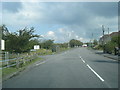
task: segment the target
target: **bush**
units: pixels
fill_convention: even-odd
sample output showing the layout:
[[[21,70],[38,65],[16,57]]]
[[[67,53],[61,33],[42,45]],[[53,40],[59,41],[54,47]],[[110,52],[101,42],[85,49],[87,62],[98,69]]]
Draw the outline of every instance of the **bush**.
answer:
[[[106,53],[110,53],[110,54],[114,53],[114,49],[116,45],[116,44],[110,41],[111,42],[108,42],[105,46],[105,51]]]
[[[103,49],[102,45],[97,45],[93,48],[96,50],[102,50]]]

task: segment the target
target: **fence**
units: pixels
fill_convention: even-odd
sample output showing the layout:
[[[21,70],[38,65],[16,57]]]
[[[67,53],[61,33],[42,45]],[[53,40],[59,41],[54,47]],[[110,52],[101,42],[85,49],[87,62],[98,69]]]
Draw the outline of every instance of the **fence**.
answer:
[[[15,67],[18,68],[22,66],[20,65],[24,65],[29,62],[30,62],[36,58],[37,58],[38,55],[45,55],[50,54],[53,52],[51,50],[41,49],[40,50],[27,53],[19,54],[20,53],[14,54],[16,53],[12,54],[11,54],[7,52],[3,52],[5,51],[0,52],[0,69],[11,67]]]
[[[0,69],[6,68],[14,66],[17,68],[21,67],[21,65],[25,65],[26,63],[30,62],[36,58],[37,58],[38,54],[34,53],[36,54],[27,55],[29,54],[27,54],[21,57],[22,56],[18,54],[16,58],[9,59],[9,55],[10,57],[9,53],[3,52],[1,53],[0,54],[1,54],[1,58],[2,58],[0,61]]]

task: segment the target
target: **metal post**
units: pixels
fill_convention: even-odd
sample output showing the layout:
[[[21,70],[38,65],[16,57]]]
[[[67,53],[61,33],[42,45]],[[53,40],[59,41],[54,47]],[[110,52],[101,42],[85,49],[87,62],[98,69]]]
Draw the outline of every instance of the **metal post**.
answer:
[[[111,40],[109,31],[110,31],[108,27],[108,32],[109,40]]]
[[[102,45],[103,47],[103,53],[105,53],[105,49],[104,40],[104,34],[105,30],[104,29],[104,25],[102,25],[103,37]]]
[[[68,37],[70,40],[70,34],[68,32]],[[69,42],[68,40],[68,49],[70,47]]]
[[[9,66],[9,53],[7,51],[6,53],[6,60],[8,60],[7,62],[7,66]]]
[[[91,43],[91,47],[93,47],[93,32],[92,34],[92,38]]]
[[[108,36],[109,34],[109,27],[108,29]]]

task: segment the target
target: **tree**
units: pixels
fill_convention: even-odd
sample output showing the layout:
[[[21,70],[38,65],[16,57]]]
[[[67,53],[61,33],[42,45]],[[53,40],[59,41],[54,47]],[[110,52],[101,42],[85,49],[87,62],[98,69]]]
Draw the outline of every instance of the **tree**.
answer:
[[[120,35],[116,35],[118,36],[114,36],[110,39],[112,40],[108,42],[105,46],[105,51],[108,53],[115,53],[114,49],[115,51],[115,47],[119,47],[120,43],[119,41]]]
[[[72,48],[76,46],[82,46],[83,43],[82,42],[78,40],[73,39],[69,41],[70,47],[72,47]]]
[[[28,45],[29,49],[33,49],[34,47],[34,45],[40,45],[40,43],[38,39],[32,39],[30,40]]]
[[[63,43],[59,44],[60,47],[63,48],[68,48],[68,43]]]
[[[105,52],[107,53],[111,53],[109,54],[114,53],[114,49],[116,45],[114,45],[116,44],[110,41],[106,44],[105,45]]]
[[[47,40],[42,43],[42,48],[49,49],[51,49],[53,44],[53,41],[55,40]]]
[[[7,29],[6,25],[2,25],[1,27],[0,25],[0,34],[1,32],[0,37],[1,39],[6,40],[7,38],[8,33],[9,35],[8,27]]]
[[[119,43],[120,35],[116,35],[118,36],[113,36],[111,40],[112,43],[116,44],[116,46],[120,45]]]
[[[31,42],[32,38],[37,37],[39,37],[39,35],[33,34],[34,32],[34,28],[33,27],[29,29],[25,28],[22,30],[17,31],[19,32],[10,33],[4,36],[8,38],[5,39],[6,43],[6,49],[7,51],[20,53],[24,52],[28,52],[31,48],[32,44],[31,46],[32,42],[31,44],[32,40]]]
[[[93,42],[94,46],[98,45],[98,42],[95,38]]]

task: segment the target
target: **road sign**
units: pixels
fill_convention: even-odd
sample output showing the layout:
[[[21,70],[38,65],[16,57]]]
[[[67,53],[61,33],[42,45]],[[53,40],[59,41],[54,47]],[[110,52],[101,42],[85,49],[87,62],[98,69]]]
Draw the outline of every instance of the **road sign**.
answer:
[[[5,41],[3,40],[1,40],[1,50],[5,50]]]
[[[38,45],[34,45],[34,49],[40,49],[40,46]]]

